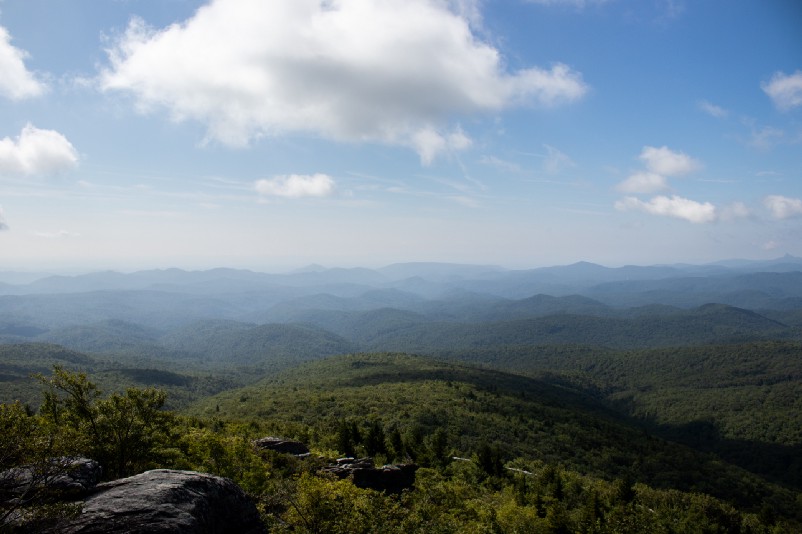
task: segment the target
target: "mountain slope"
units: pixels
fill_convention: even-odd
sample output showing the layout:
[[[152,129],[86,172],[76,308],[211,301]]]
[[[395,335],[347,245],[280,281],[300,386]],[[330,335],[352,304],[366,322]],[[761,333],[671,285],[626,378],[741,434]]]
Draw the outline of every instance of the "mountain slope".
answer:
[[[241,421],[258,420],[280,435],[305,435],[320,449],[337,449],[338,443],[332,440],[344,421],[365,429],[377,424],[387,432],[398,431],[413,450],[416,444],[430,443],[436,433],[444,433],[448,455],[467,456],[481,448],[483,443],[496,444],[506,459],[518,457],[562,464],[573,469],[603,477],[631,475],[654,486],[706,492],[752,507],[756,498],[770,497],[791,507],[794,494],[767,483],[760,478],[689,449],[649,436],[644,430],[619,417],[583,393],[530,378],[401,354],[356,354],[312,362],[244,388],[223,393],[195,404],[190,413]]]
[[[252,325],[230,321],[201,321],[173,331],[161,338],[162,345],[170,349],[192,353],[209,362],[224,365],[245,365],[275,370],[305,361],[353,351],[354,345],[339,336],[312,325],[282,324]]]
[[[138,350],[144,347],[156,345],[162,331],[115,319],[110,319],[99,323],[59,328],[39,335],[39,340],[57,344],[82,352],[110,352]]]
[[[555,345],[580,344],[619,348],[637,348],[702,344],[769,339],[780,339],[798,336],[797,332],[783,324],[750,311],[722,305],[707,305],[691,310],[666,310],[644,309],[641,315],[613,317],[563,314],[501,322],[486,322],[474,324],[443,322],[424,323],[376,337],[369,347],[372,350],[388,350],[424,353],[435,351],[486,348],[504,345]]]

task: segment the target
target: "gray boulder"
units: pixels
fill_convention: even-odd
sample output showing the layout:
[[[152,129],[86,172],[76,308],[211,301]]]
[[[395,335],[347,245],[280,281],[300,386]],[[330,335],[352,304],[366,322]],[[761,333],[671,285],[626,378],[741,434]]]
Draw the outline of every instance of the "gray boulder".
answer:
[[[272,450],[281,453],[299,456],[309,455],[310,451],[308,447],[304,443],[291,440],[287,440],[277,437],[265,437],[255,441],[254,443],[257,448],[264,450]]]
[[[102,469],[97,461],[81,457],[59,457],[50,459],[40,464],[20,466],[0,472],[0,498],[31,498],[34,494],[41,499],[50,500],[66,500],[83,498],[93,488],[97,485],[101,477]]]
[[[366,489],[371,489],[388,493],[399,493],[414,486],[416,472],[419,467],[415,464],[405,464],[385,465],[378,468],[374,467],[373,460],[369,458],[356,459],[352,458],[342,458],[337,460],[335,464],[322,468],[323,472],[332,474],[341,479],[351,478],[355,486]]]
[[[254,504],[238,486],[228,479],[198,472],[158,469],[123,479],[97,485],[92,495],[85,500],[82,512],[79,517],[59,527],[58,532],[66,534],[117,533],[179,533],[202,534],[232,533],[253,534],[265,532]]]

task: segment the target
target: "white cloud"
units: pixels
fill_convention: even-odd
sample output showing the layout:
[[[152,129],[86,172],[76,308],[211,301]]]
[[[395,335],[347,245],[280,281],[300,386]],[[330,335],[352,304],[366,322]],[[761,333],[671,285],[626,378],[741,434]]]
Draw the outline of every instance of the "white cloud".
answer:
[[[282,176],[278,176],[272,179],[264,179],[258,180],[255,184],[255,189],[260,195],[267,196],[276,196],[290,198],[313,197],[323,197],[332,194],[335,184],[334,180],[329,175],[317,173],[313,175],[297,175],[297,174]]]
[[[1,205],[0,207],[0,231],[10,230],[9,229],[9,227],[7,223],[5,218],[5,214],[3,209]]]
[[[419,155],[423,165],[427,165],[431,164],[439,153],[449,150],[465,150],[471,146],[472,141],[462,130],[458,128],[452,132],[444,135],[432,127],[425,127],[414,133],[411,139],[411,145]]]
[[[39,129],[28,123],[22,130],[19,136],[15,140],[8,137],[0,139],[0,175],[20,175],[27,176],[53,174],[75,167],[79,160],[78,155],[72,144],[61,134],[53,130]]]
[[[464,150],[470,147],[474,142],[463,132],[461,128],[458,128],[452,132],[448,136],[448,146],[455,150]]]
[[[422,164],[427,165],[431,163],[437,154],[445,150],[447,143],[445,138],[433,128],[429,127],[420,130],[412,136],[412,145],[420,157]]]
[[[789,218],[802,217],[802,199],[788,197],[777,195],[771,195],[764,198],[763,204],[771,213],[774,218],[779,219],[785,219]]]
[[[617,189],[621,192],[629,194],[649,194],[668,189],[668,185],[664,176],[655,173],[645,172],[640,172],[632,175],[618,185]]]
[[[566,168],[573,167],[576,165],[567,155],[550,145],[545,144],[543,145],[547,152],[543,165],[545,171],[550,174],[557,174]]]
[[[674,151],[665,146],[659,148],[650,146],[644,146],[639,157],[645,164],[647,170],[643,172],[636,172],[632,174],[625,180],[616,186],[619,191],[630,194],[649,194],[658,192],[669,188],[667,177],[687,174],[701,168],[701,163],[681,152]]]
[[[699,108],[704,112],[713,117],[722,119],[727,117],[729,115],[729,111],[721,107],[704,100],[698,103]]]
[[[776,107],[782,111],[787,111],[797,107],[802,106],[802,71],[797,70],[795,73],[788,75],[782,72],[776,72],[768,82],[761,82],[761,89],[770,97]]]
[[[141,112],[167,108],[175,121],[194,120],[206,126],[208,138],[233,146],[244,146],[257,137],[299,132],[342,141],[375,142],[415,147],[423,161],[429,161],[448,146],[458,148],[447,124],[459,116],[499,111],[517,105],[555,106],[580,99],[588,90],[581,74],[560,63],[548,68],[533,67],[514,72],[506,71],[498,50],[476,37],[471,28],[476,3],[435,0],[385,0],[377,3],[355,0],[273,0],[214,0],[186,21],[157,31],[136,18],[109,52],[110,66],[100,74],[100,85],[105,91],[118,90],[131,94]],[[466,146],[468,137],[463,134],[462,146]]]
[[[522,173],[523,170],[519,164],[501,159],[494,156],[483,155],[479,160],[479,163],[495,167],[505,172],[514,173]]]
[[[0,79],[0,95],[15,100],[38,96],[45,92],[46,86],[37,79],[25,66],[24,60],[27,55],[25,51],[15,48],[11,43],[11,37],[6,28],[0,26],[0,71],[2,75]]]
[[[716,207],[709,202],[701,203],[674,195],[670,197],[658,196],[647,202],[642,201],[634,197],[627,197],[615,203],[616,209],[623,211],[641,211],[655,215],[666,216],[685,220],[694,223],[707,223],[715,221],[717,217]]]
[[[720,211],[719,219],[726,221],[730,221],[740,219],[748,218],[752,216],[752,210],[742,202],[735,202],[722,208]]]
[[[760,150],[769,150],[778,142],[783,138],[785,134],[783,130],[770,126],[765,126],[757,130],[753,129],[750,140],[748,142],[749,145]]]
[[[687,174],[701,168],[701,163],[681,152],[676,152],[671,150],[665,146],[658,148],[649,146],[645,146],[642,150],[640,157],[645,163],[649,171],[665,176],[673,176]]]

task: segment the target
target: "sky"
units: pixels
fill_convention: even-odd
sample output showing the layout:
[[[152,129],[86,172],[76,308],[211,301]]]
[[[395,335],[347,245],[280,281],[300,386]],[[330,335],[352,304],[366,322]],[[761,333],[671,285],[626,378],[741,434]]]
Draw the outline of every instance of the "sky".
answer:
[[[0,0],[0,270],[75,270],[232,267],[274,272],[310,264],[376,267],[396,262],[434,261],[526,268],[590,261],[608,266],[711,262],[732,258],[767,259],[789,254],[802,257],[802,3],[792,0],[165,0]]]

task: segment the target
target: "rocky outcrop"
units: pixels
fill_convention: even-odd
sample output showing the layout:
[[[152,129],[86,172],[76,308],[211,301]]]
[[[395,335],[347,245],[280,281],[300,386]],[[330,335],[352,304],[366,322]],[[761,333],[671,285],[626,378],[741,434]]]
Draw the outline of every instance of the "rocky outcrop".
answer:
[[[97,485],[91,496],[86,499],[79,517],[60,527],[58,532],[66,534],[121,533],[179,533],[202,534],[233,533],[252,534],[263,533],[264,529],[255,506],[238,486],[228,479],[196,472],[159,469],[150,471],[127,478]]]
[[[255,441],[254,444],[257,448],[264,450],[272,450],[280,453],[289,454],[300,456],[308,455],[310,452],[309,448],[304,443],[291,440],[287,440],[277,437],[265,437]]]
[[[336,476],[341,479],[352,477],[353,483],[358,487],[393,493],[398,493],[413,486],[415,481],[415,476],[418,466],[414,464],[385,465],[378,468],[374,467],[373,460],[369,458],[356,459],[352,458],[342,458],[337,460],[335,464],[325,467],[322,471]]]
[[[99,463],[94,460],[80,457],[57,457],[37,465],[29,465],[13,468],[0,473],[0,497],[4,498],[23,497],[29,498],[35,492],[41,500],[70,500],[83,498],[100,480],[102,471]]]

